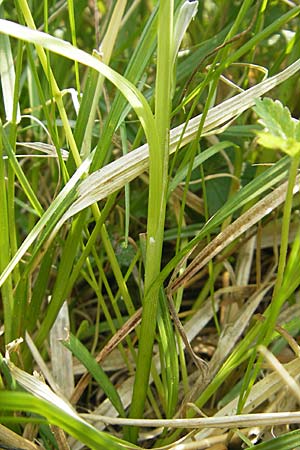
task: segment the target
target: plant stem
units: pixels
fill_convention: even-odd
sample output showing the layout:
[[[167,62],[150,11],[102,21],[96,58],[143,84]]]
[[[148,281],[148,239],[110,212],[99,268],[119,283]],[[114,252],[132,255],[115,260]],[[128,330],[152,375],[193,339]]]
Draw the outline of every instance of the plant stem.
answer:
[[[282,227],[281,237],[280,254],[279,259],[277,276],[272,298],[275,299],[281,287],[285,268],[287,259],[287,255],[289,232],[291,214],[293,199],[293,190],[295,185],[297,174],[298,169],[300,161],[300,155],[296,155],[298,156],[293,157],[291,161],[286,199],[284,205]]]
[[[159,11],[158,36],[157,73],[155,101],[155,122],[159,144],[157,148],[150,150],[149,178],[150,182],[149,189],[148,221],[147,230],[147,246],[145,270],[145,292],[139,344],[137,366],[130,417],[137,418],[142,416],[146,399],[152,356],[152,351],[155,334],[157,318],[157,309],[159,294],[159,286],[149,294],[149,289],[160,272],[164,227],[167,192],[170,113],[171,109],[172,45],[173,23],[173,11],[174,5],[172,0],[166,0],[160,3]],[[129,432],[129,437],[132,442],[137,440],[138,428],[132,428]]]

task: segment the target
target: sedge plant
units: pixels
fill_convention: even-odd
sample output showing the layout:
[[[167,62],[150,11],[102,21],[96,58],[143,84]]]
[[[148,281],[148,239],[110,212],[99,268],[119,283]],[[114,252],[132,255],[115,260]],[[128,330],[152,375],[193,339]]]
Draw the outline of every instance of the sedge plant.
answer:
[[[291,2],[274,1],[204,2],[182,0],[93,2],[44,2],[17,0],[0,4],[0,72],[2,91],[0,106],[0,262],[1,308],[0,443],[36,449],[35,441],[58,448],[58,433],[71,448],[104,448],[175,447],[180,435],[188,449],[193,437],[172,418],[185,415],[186,421],[203,411],[217,422],[234,413],[235,421],[225,423],[216,438],[221,442],[232,439],[251,447],[253,439],[239,424],[239,412],[260,413],[261,431],[273,423],[267,410],[279,406],[285,382],[280,373],[262,365],[256,349],[268,348],[276,357],[290,346],[296,354],[299,325],[294,319],[298,309],[299,271],[298,206],[299,126],[295,91],[299,92],[300,47],[299,6]],[[288,450],[299,437],[296,432],[287,432],[273,442]],[[195,440],[216,439],[208,425],[195,425]],[[156,433],[140,431],[146,417],[158,418],[160,427]],[[293,379],[299,372],[298,358],[292,358],[283,368]],[[198,373],[197,357],[206,360],[207,372]],[[121,425],[122,437],[104,424]],[[283,103],[261,98],[270,91]],[[49,387],[31,372],[38,367]],[[64,346],[66,361],[60,361],[59,347]],[[258,448],[272,448],[272,439],[268,440]],[[265,131],[261,129],[255,114],[261,117]],[[264,371],[264,377],[258,381],[258,370]],[[81,409],[93,412],[81,417]],[[290,398],[290,411],[296,406]],[[59,386],[54,378],[59,371]]]

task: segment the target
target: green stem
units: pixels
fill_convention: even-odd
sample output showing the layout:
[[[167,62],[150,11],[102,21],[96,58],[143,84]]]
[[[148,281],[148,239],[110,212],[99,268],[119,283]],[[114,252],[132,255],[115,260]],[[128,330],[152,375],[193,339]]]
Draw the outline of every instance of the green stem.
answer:
[[[145,292],[139,344],[137,366],[130,417],[135,418],[142,417],[147,393],[152,356],[152,351],[156,328],[157,316],[157,309],[159,294],[159,287],[151,291],[149,296],[149,289],[160,272],[164,227],[167,192],[169,132],[171,105],[172,52],[173,16],[174,5],[172,0],[166,0],[159,5],[157,73],[155,100],[155,122],[159,144],[157,148],[150,150],[149,177],[150,182],[149,189],[148,223],[147,230],[147,248],[145,270]],[[138,428],[134,428],[129,431],[129,437],[132,442],[137,440]]]
[[[279,259],[277,276],[275,285],[273,293],[273,301],[277,296],[282,284],[287,258],[287,254],[289,233],[291,214],[293,199],[293,190],[295,185],[297,174],[298,169],[300,161],[300,155],[296,155],[298,156],[293,157],[291,163],[289,174],[288,185],[287,191],[286,200],[284,204],[283,216],[281,237],[280,254]]]
[[[8,215],[8,211],[6,177],[5,163],[4,162],[3,154],[2,133],[4,133],[1,121],[0,122],[0,202],[1,206],[0,223],[0,271],[2,272],[7,265],[10,259],[10,239]],[[10,342],[11,338],[13,315],[12,313],[13,309],[13,294],[12,277],[9,276],[1,288],[1,292],[4,314],[5,336],[5,340],[6,344]]]
[[[300,155],[296,155],[291,161],[286,198],[284,205],[282,226],[280,252],[277,276],[272,297],[272,301],[266,313],[266,321],[262,324],[260,333],[257,339],[257,347],[260,343],[266,347],[270,344],[278,316],[280,312],[283,303],[286,299],[285,295],[280,295],[286,266],[288,245],[289,231],[292,207],[293,199],[293,193],[300,161]],[[253,365],[257,354],[256,348],[252,354],[249,361],[248,367],[246,372],[242,389],[242,394],[239,400],[238,411],[242,411],[246,401],[260,369],[263,359],[262,354],[259,357],[253,369]]]

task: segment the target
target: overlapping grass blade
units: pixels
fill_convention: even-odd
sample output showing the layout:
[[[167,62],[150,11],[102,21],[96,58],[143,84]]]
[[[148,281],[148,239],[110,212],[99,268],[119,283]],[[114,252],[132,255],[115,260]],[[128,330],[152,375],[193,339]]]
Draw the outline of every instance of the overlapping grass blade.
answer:
[[[144,145],[139,149],[133,151],[89,176],[80,183],[77,196],[78,200],[73,199],[72,206],[66,213],[64,220],[72,216],[88,206],[118,190],[145,170],[148,165],[148,145]],[[135,103],[136,89],[132,86],[128,89],[128,83],[119,75],[112,71],[99,61],[86,53],[74,48],[69,44],[60,40],[16,24],[9,28],[10,22],[0,19],[0,30],[24,39],[32,40],[36,43],[67,57],[71,57],[101,72],[110,79],[118,84],[120,82],[123,87],[123,92],[131,102],[137,113],[143,110],[142,106],[145,102],[138,92],[137,96],[139,100]],[[207,115],[203,129],[203,133],[209,133],[249,108],[254,105],[255,99],[264,94],[296,73],[300,68],[300,60],[297,60],[283,71],[211,109]],[[183,146],[195,137],[201,119],[201,115],[190,120],[187,127],[181,125],[170,132],[170,146],[171,152],[176,150],[177,146]],[[8,273],[15,265],[29,247],[28,243],[24,247],[19,249],[16,260],[12,261]],[[146,117],[152,116],[146,106],[147,113],[142,113],[141,122],[145,124]],[[3,274],[0,281],[2,283],[7,275]],[[38,234],[34,233],[34,240]],[[23,29],[27,31],[23,35]],[[133,95],[131,89],[135,90]]]
[[[82,419],[77,414],[66,411],[61,407],[40,398],[37,398],[29,394],[22,392],[0,391],[1,408],[5,411],[23,411],[40,415],[46,418],[48,422],[59,427],[92,449],[99,450],[106,450],[109,448],[113,450],[120,450],[126,448],[133,448],[133,446],[123,441],[119,441],[115,438],[109,435],[97,430]]]
[[[125,412],[120,398],[114,386],[101,367],[95,360],[85,347],[74,335],[70,333],[67,339],[61,342],[63,345],[70,350],[77,359],[85,366],[88,371],[95,379],[99,384],[118,412],[121,416],[125,417]]]

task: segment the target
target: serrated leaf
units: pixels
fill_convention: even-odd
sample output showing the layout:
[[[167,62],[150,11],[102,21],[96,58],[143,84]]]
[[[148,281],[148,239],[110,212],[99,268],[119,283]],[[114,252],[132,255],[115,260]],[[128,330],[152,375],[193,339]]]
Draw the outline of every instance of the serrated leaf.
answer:
[[[256,100],[254,110],[260,117],[260,122],[267,128],[269,132],[275,136],[280,137],[284,139],[295,138],[295,122],[292,118],[290,112],[288,108],[283,106],[281,102],[277,100],[273,101],[273,100],[269,98],[265,98]]]
[[[275,136],[268,132],[257,132],[258,138],[258,143],[262,146],[266,148],[273,149],[278,149],[282,151],[292,157],[296,156],[300,151],[300,142],[298,142],[294,139],[284,139],[280,137]]]
[[[256,133],[259,137],[258,142],[263,146],[267,148],[279,149],[288,155],[293,157],[300,152],[300,126],[299,121],[293,119],[288,108],[283,106],[279,100],[273,100],[269,98],[256,99],[254,110],[260,118],[260,122],[265,126],[266,130],[262,132],[260,131]]]

